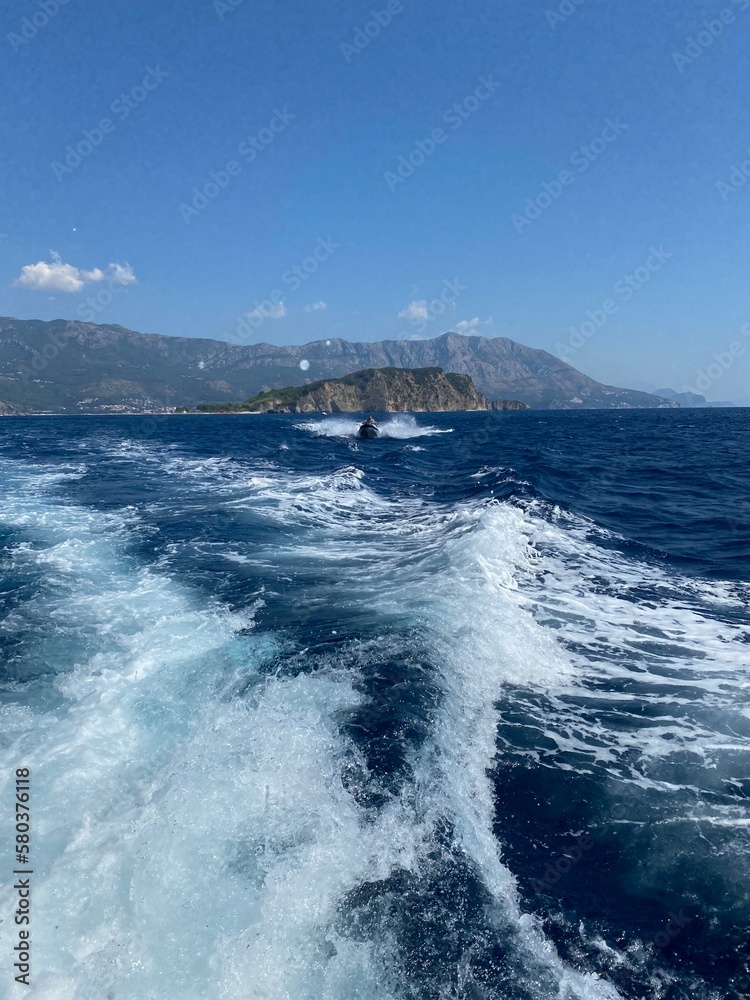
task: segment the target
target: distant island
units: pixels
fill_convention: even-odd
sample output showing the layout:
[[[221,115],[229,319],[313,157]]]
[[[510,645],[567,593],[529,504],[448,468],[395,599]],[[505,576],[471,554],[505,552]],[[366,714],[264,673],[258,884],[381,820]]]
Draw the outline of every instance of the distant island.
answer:
[[[470,376],[477,391],[492,401],[515,398],[536,409],[678,407],[679,402],[645,392],[601,384],[548,352],[523,345],[504,337],[467,336],[452,332],[427,340],[390,340],[362,342],[333,338],[300,345],[281,345],[225,341],[138,333],[119,326],[60,320],[47,322],[0,317],[0,413],[121,413],[168,412],[180,404],[193,409],[200,402],[220,402],[225,406],[260,393],[332,379],[370,368],[420,369],[428,367]]]
[[[669,388],[656,390],[656,394],[666,399],[670,399],[676,403],[681,407],[688,408],[716,408],[733,407],[737,405],[730,401],[709,401],[701,394],[690,391],[685,391],[679,392]]]
[[[370,368],[338,378],[320,380],[306,385],[266,391],[239,403],[201,403],[196,408],[198,412],[310,413],[323,411],[327,413],[464,411],[499,409],[525,410],[530,408],[527,404],[516,400],[490,401],[476,389],[470,376],[446,372],[437,367],[415,369],[393,368]]]

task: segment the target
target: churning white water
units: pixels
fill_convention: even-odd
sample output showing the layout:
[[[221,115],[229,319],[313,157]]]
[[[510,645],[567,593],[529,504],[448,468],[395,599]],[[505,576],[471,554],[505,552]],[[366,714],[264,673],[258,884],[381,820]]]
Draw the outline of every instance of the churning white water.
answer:
[[[690,681],[719,701],[733,664],[725,658],[733,627],[702,613],[703,602],[733,600],[718,584],[715,593],[664,590],[664,601],[635,619],[621,592],[648,570],[595,548],[579,523],[557,523],[534,510],[498,504],[439,509],[417,499],[406,505],[382,498],[355,466],[316,476],[294,476],[267,465],[234,469],[217,503],[239,521],[248,515],[273,529],[257,543],[243,546],[236,540],[213,553],[222,564],[261,565],[288,580],[294,559],[330,574],[315,584],[324,606],[345,596],[360,609],[410,622],[434,665],[439,697],[431,709],[429,736],[411,751],[409,777],[375,813],[359,799],[343,776],[355,766],[367,781],[367,763],[340,721],[363,704],[360,676],[378,643],[332,643],[311,672],[278,669],[285,660],[304,662],[305,653],[283,628],[257,627],[254,618],[273,594],[260,594],[248,612],[231,612],[164,565],[143,562],[137,544],[149,531],[135,511],[104,513],[59,500],[51,490],[60,476],[39,468],[7,467],[0,523],[14,535],[6,568],[27,598],[4,621],[4,631],[25,636],[1,709],[3,801],[11,799],[13,769],[23,763],[33,774],[34,982],[23,994],[35,1000],[207,1000],[384,1000],[408,994],[401,945],[393,928],[376,923],[353,929],[350,901],[361,887],[382,884],[399,874],[419,879],[429,869],[447,822],[453,831],[454,849],[488,894],[487,920],[502,939],[521,995],[540,1000],[613,1000],[620,995],[612,984],[563,962],[536,918],[525,912],[494,828],[494,795],[490,774],[496,754],[497,704],[509,685],[552,693],[560,713],[548,726],[553,739],[616,759],[636,738],[624,730],[593,742],[564,724],[576,713],[565,697],[601,672],[626,671],[630,664],[591,654],[605,642],[646,663],[645,684],[656,684],[664,666],[688,662],[700,670]],[[429,996],[478,996],[466,967],[450,981],[435,984]],[[729,741],[692,721],[690,737],[701,754],[729,747]],[[217,468],[185,463],[171,470],[186,483],[215,484]],[[668,721],[652,732],[644,752],[659,757],[676,725]],[[333,419],[300,425],[319,434],[342,434],[345,420]],[[407,422],[392,420],[383,428],[394,437],[414,437]],[[0,897],[3,915],[9,913],[11,895],[7,886]],[[657,780],[635,769],[627,780]],[[12,836],[4,810],[2,838]],[[731,820],[717,809],[713,822]]]

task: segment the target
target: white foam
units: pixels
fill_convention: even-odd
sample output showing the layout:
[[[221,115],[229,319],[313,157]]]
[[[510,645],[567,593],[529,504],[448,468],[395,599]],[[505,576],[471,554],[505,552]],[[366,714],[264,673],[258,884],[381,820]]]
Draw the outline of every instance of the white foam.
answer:
[[[200,605],[171,580],[139,567],[120,552],[120,535],[111,536],[114,517],[104,518],[72,506],[40,508],[37,495],[36,521],[28,499],[7,496],[2,512],[36,536],[20,555],[54,572],[57,597],[40,597],[57,628],[104,624],[114,638],[57,680],[64,706],[55,714],[31,715],[28,709],[7,704],[0,712],[4,736],[2,784],[7,794],[12,767],[21,762],[32,768],[34,899],[40,917],[34,931],[35,966],[41,972],[28,996],[102,997],[110,990],[123,1000],[151,995],[182,996],[348,997],[362,975],[372,983],[361,995],[386,998],[368,947],[346,941],[333,959],[325,934],[341,897],[370,867],[377,874],[381,851],[360,843],[358,809],[340,783],[342,745],[335,721],[337,713],[358,703],[349,677],[263,678],[257,671],[277,650],[269,636],[234,637],[241,620]],[[254,683],[256,693],[238,702],[234,690]],[[7,885],[0,895],[4,911],[10,912]]]
[[[339,572],[351,576],[359,601],[384,612],[408,612],[417,620],[429,622],[436,661],[442,664],[441,676],[444,699],[434,724],[434,732],[414,764],[416,786],[411,804],[401,803],[395,827],[396,810],[385,809],[380,821],[388,824],[389,837],[377,838],[381,858],[395,863],[391,842],[409,842],[412,871],[418,872],[444,817],[454,825],[462,847],[477,866],[510,927],[515,927],[525,963],[547,984],[555,983],[561,996],[612,998],[618,995],[610,985],[566,969],[533,920],[520,913],[513,876],[501,862],[499,847],[493,833],[493,795],[488,772],[495,754],[496,711],[494,705],[508,683],[541,687],[562,683],[572,675],[572,665],[552,632],[539,626],[528,612],[519,610],[518,575],[523,570],[532,572],[537,556],[528,536],[526,515],[508,506],[469,508],[436,516],[435,509],[417,501],[397,505],[371,493],[362,474],[353,468],[305,482],[304,507],[296,502],[293,509],[277,494],[284,520],[326,529],[324,543],[293,545],[294,558],[336,563]],[[406,532],[411,540],[407,547],[399,538]]]
[[[409,414],[399,414],[383,421],[378,425],[379,437],[403,440],[446,433],[452,433],[452,429],[441,429],[431,426],[420,426],[415,417]],[[320,436],[333,437],[356,437],[362,420],[339,416],[337,417],[328,417],[322,420],[313,420],[295,424],[295,428]]]
[[[613,999],[620,996],[613,986],[565,967],[535,920],[520,911],[514,876],[501,861],[501,849],[494,834],[494,794],[489,773],[496,753],[497,703],[508,683],[545,687],[570,675],[571,665],[551,634],[537,626],[530,616],[518,612],[516,575],[521,567],[530,568],[535,557],[522,528],[524,519],[521,512],[505,505],[462,511],[460,528],[449,537],[439,557],[448,560],[443,572],[428,576],[428,591],[420,583],[407,592],[429,615],[444,694],[431,735],[417,766],[417,783],[422,786],[422,798],[430,803],[433,824],[444,816],[450,819],[460,845],[475,864],[510,928],[515,928],[522,967],[517,974],[544,989],[555,989],[559,997]]]
[[[719,753],[750,750],[749,742],[730,733],[718,733],[701,720],[700,707],[726,712],[740,711],[747,702],[747,619],[735,613],[750,606],[750,591],[743,585],[681,578],[658,567],[622,557],[614,547],[595,544],[598,531],[590,522],[560,513],[550,519],[539,518],[532,507],[526,518],[525,532],[537,555],[534,564],[519,574],[518,604],[557,635],[576,669],[571,682],[557,687],[559,722],[571,712],[571,695],[584,700],[589,691],[601,702],[609,702],[619,711],[622,723],[627,703],[678,706],[685,710],[678,718],[671,707],[652,715],[648,729],[642,725],[640,706],[634,710],[633,727],[612,729],[587,717],[584,704],[579,713],[580,726],[552,725],[554,715],[548,719],[547,738],[554,739],[561,751],[573,751],[619,768],[635,749],[642,758],[668,758],[683,748],[703,758],[708,767]],[[648,785],[647,775],[633,769],[631,778]],[[623,688],[623,682],[636,685],[634,693]]]
[[[303,574],[306,563],[331,570],[331,581],[316,583],[318,599],[341,600],[413,620],[431,651],[442,693],[427,742],[413,755],[413,783],[372,817],[359,806],[342,782],[342,770],[358,753],[339,730],[339,715],[360,705],[356,669],[359,647],[345,659],[334,650],[321,670],[293,677],[266,670],[283,642],[202,601],[179,583],[129,557],[127,541],[139,524],[133,513],[106,515],[51,502],[21,479],[0,508],[0,517],[29,536],[13,550],[18,568],[41,566],[50,577],[35,610],[64,633],[104,627],[94,648],[81,641],[77,663],[56,682],[62,706],[55,714],[12,704],[1,709],[3,792],[7,801],[10,770],[22,760],[34,769],[35,903],[40,913],[65,912],[58,925],[42,920],[35,931],[39,976],[29,997],[99,998],[112,989],[118,1000],[158,996],[330,1000],[388,1000],[397,995],[398,944],[374,933],[366,942],[345,937],[338,923],[340,905],[353,889],[404,870],[417,877],[429,866],[443,820],[495,900],[498,920],[512,932],[518,968],[532,996],[608,1000],[618,996],[612,985],[564,966],[534,918],[521,912],[513,880],[493,831],[493,790],[488,774],[496,755],[497,705],[508,686],[546,692],[554,706],[545,728],[561,750],[591,754],[602,766],[620,766],[644,730],[608,732],[604,723],[577,715],[578,732],[566,727],[572,698],[588,694],[587,684],[637,674],[658,698],[665,667],[691,670],[691,677],[669,676],[688,703],[696,685],[719,706],[741,660],[731,652],[738,628],[704,611],[738,599],[733,588],[679,581],[592,544],[589,524],[497,503],[446,510],[419,500],[385,500],[355,465],[327,475],[301,476],[247,463],[237,471],[241,489],[219,500],[240,519],[247,511],[286,529],[278,541],[217,549],[229,561],[261,563]],[[692,721],[694,742],[706,755],[744,746]],[[675,719],[666,719],[643,752],[657,761],[675,748]],[[654,607],[637,606],[622,595],[645,580],[664,593]],[[174,455],[181,474],[197,483],[217,470]],[[705,808],[702,820],[722,826],[745,820],[735,810]],[[646,773],[635,775],[661,794],[672,794],[663,780]],[[657,651],[636,645],[646,635]]]

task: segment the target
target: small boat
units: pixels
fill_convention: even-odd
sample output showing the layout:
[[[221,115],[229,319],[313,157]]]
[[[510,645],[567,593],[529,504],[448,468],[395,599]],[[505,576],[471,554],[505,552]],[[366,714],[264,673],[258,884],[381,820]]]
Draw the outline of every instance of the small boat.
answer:
[[[376,423],[372,418],[369,418],[363,422],[359,428],[358,433],[358,437],[362,439],[373,439],[378,437],[379,433]]]

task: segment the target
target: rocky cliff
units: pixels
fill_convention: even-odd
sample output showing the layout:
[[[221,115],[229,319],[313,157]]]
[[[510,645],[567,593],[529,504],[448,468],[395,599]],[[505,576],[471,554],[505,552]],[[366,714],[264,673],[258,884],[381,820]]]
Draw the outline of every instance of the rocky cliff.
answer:
[[[527,403],[516,400],[492,400],[490,406],[492,410],[515,410],[519,411],[532,409]]]
[[[385,368],[359,371],[338,379],[321,380],[308,385],[264,392],[230,409],[251,412],[291,412],[295,413],[316,412],[428,412],[466,410],[488,410],[493,406],[485,397],[477,392],[469,376],[445,372],[438,368],[409,369]],[[197,408],[204,412],[228,409],[223,404],[202,404]]]

